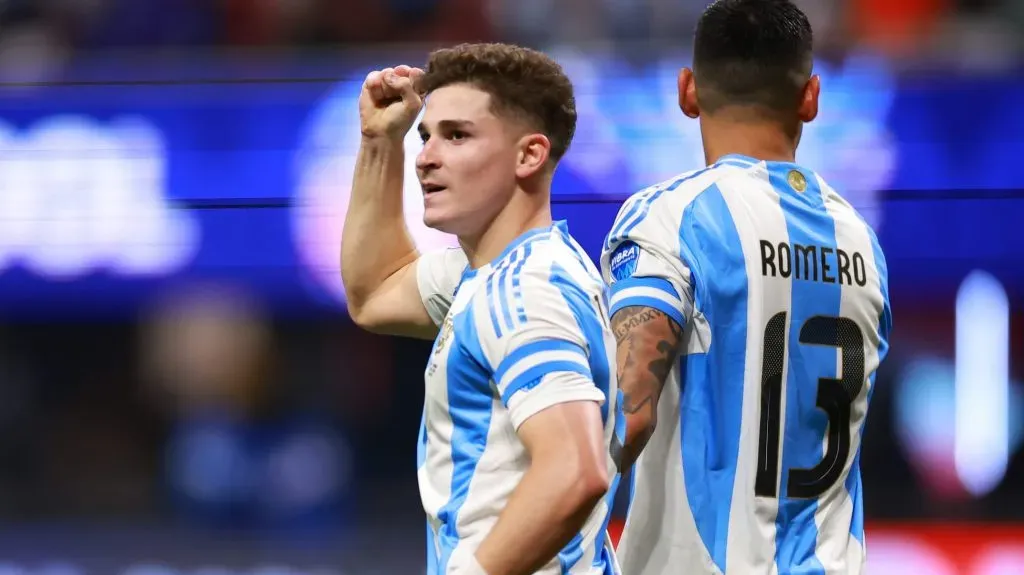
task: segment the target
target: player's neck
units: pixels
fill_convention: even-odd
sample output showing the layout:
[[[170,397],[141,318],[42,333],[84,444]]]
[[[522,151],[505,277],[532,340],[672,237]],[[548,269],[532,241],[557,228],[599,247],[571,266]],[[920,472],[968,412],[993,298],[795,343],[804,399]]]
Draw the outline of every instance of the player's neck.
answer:
[[[702,118],[701,124],[702,138],[707,165],[712,165],[727,155],[742,155],[762,161],[795,162],[797,140],[789,135],[776,124],[769,122],[753,122],[746,120],[723,118]]]
[[[510,203],[491,223],[479,237],[472,238],[460,237],[460,242],[469,260],[470,266],[475,270],[497,259],[514,240],[529,230],[546,227],[553,224],[549,199],[521,193],[515,195]]]

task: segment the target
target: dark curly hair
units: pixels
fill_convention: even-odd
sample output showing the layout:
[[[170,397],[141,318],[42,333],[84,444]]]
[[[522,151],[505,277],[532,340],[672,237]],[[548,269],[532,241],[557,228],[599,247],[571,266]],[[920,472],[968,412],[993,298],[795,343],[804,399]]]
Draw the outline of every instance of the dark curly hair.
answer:
[[[459,46],[434,51],[430,55],[419,88],[425,95],[448,84],[467,83],[491,95],[493,111],[497,114],[505,114],[524,120],[548,138],[551,144],[550,158],[556,162],[563,156],[569,147],[575,132],[577,117],[573,86],[560,65],[547,55],[532,49],[500,43],[460,44]]]

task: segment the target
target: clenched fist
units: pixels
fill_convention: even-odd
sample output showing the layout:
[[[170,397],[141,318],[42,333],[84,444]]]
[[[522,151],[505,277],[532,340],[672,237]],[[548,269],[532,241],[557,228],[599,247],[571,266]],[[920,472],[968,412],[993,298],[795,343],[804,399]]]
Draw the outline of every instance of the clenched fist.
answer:
[[[359,99],[359,107],[362,133],[364,137],[371,138],[387,137],[402,140],[411,127],[423,104],[422,96],[417,92],[417,82],[424,72],[420,69],[403,65],[369,73],[364,82]]]

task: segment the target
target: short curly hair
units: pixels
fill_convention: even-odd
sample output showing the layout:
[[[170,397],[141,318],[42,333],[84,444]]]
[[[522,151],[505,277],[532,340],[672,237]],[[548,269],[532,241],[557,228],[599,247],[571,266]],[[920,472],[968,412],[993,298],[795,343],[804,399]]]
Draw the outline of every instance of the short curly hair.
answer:
[[[577,114],[573,86],[560,65],[548,56],[538,51],[519,46],[497,43],[475,43],[437,50],[430,54],[419,89],[426,94],[450,84],[467,83],[491,95],[493,111],[497,114],[507,114],[524,120],[548,138],[551,144],[550,157],[557,163],[569,148],[576,129]]]

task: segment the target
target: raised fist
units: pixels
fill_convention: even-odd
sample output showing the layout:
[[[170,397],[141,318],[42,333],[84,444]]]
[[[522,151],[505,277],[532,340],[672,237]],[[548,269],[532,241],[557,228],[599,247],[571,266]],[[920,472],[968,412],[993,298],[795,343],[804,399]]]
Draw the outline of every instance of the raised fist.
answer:
[[[417,82],[424,72],[420,69],[403,65],[369,73],[364,82],[359,99],[361,129],[363,136],[372,138],[385,137],[403,140],[423,105],[423,100],[417,89]]]

